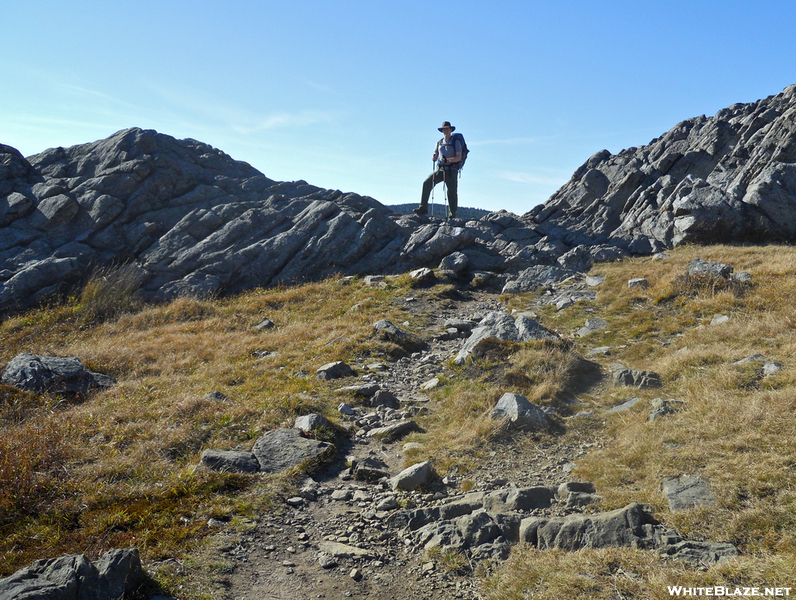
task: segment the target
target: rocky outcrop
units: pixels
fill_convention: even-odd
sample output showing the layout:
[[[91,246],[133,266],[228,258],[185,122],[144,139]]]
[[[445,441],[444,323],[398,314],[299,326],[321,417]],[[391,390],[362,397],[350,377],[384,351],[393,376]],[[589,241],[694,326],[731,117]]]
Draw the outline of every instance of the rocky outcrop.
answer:
[[[585,548],[629,547],[656,550],[665,555],[698,565],[714,563],[739,555],[738,549],[731,543],[691,541],[686,540],[654,518],[651,507],[636,503],[611,511],[593,514],[574,514],[558,517],[526,516],[528,510],[550,508],[558,491],[542,487],[529,488],[513,488],[486,493],[471,493],[451,502],[430,508],[397,511],[388,518],[390,526],[404,529],[418,545],[428,550],[435,547],[467,553],[472,560],[505,559],[513,545],[521,542],[542,549],[555,549],[575,551]]]
[[[480,264],[501,264],[500,254],[477,241],[476,229],[397,215],[371,198],[318,188],[302,181],[278,183],[216,149],[195,140],[179,140],[150,130],[128,129],[95,143],[49,150],[26,159],[10,146],[0,146],[0,311],[26,307],[82,281],[93,265],[130,263],[139,275],[145,298],[166,299],[185,294],[203,295],[324,277],[336,273],[358,274],[400,272],[419,266],[437,266],[442,258],[462,248],[479,248]]]
[[[97,561],[93,563],[84,555],[69,555],[54,559],[39,560],[8,577],[0,580],[0,598],[11,600],[106,600],[112,598],[120,598],[134,592],[143,581],[144,575],[137,548],[113,550],[106,553]]]
[[[538,289],[600,262],[617,260],[629,254],[647,254],[687,242],[794,241],[796,235],[796,85],[779,94],[751,104],[736,104],[710,117],[687,119],[646,146],[611,154],[606,150],[593,155],[551,199],[521,217],[500,210],[475,220],[440,221],[414,215],[397,215],[372,198],[312,186],[303,181],[279,182],[203,143],[134,128],[90,144],[51,149],[26,159],[12,147],[0,145],[0,312],[28,307],[83,282],[94,265],[128,264],[146,299],[169,299],[181,295],[235,293],[249,288],[318,279],[337,273],[356,275],[401,273],[423,267],[439,268],[457,279],[492,285],[508,294]]]
[[[493,339],[514,342],[522,342],[542,340],[559,341],[559,337],[542,326],[536,321],[524,315],[520,315],[515,318],[504,312],[495,311],[488,314],[471,333],[454,360],[457,365],[462,365],[466,363],[468,358],[479,345],[486,340]]]
[[[88,370],[77,357],[68,358],[48,356],[40,356],[24,353],[16,356],[5,368],[0,378],[3,384],[15,387],[24,391],[39,392],[82,394],[94,389],[110,387],[116,384],[115,380],[110,376]]]
[[[575,172],[571,179],[542,206],[536,207],[522,218],[524,222],[535,227],[539,233],[556,236],[571,246],[608,243],[635,253],[647,253],[689,242],[710,243],[749,241],[794,241],[796,235],[796,86],[790,86],[781,93],[750,104],[736,104],[722,110],[712,117],[701,116],[683,121],[659,138],[642,147],[626,149],[616,155],[604,150],[594,155]]]

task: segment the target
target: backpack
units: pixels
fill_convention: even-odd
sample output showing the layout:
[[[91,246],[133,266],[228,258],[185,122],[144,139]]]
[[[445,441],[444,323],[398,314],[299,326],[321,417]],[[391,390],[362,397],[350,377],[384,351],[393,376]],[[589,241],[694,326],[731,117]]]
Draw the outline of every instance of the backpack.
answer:
[[[462,149],[462,157],[458,167],[459,171],[463,168],[469,152],[464,137],[461,133],[454,133],[451,135],[451,139],[459,141],[461,145]]]

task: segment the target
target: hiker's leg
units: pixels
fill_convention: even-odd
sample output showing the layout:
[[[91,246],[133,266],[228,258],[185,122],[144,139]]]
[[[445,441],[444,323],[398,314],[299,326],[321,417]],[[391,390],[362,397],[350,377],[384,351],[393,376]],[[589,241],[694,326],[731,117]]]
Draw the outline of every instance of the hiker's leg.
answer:
[[[446,172],[447,198],[450,210],[451,217],[456,218],[458,203],[458,171],[454,169]]]
[[[427,177],[423,184],[420,207],[419,207],[421,211],[427,212],[428,208],[428,203],[432,188],[442,180],[442,171],[441,169],[434,172]]]

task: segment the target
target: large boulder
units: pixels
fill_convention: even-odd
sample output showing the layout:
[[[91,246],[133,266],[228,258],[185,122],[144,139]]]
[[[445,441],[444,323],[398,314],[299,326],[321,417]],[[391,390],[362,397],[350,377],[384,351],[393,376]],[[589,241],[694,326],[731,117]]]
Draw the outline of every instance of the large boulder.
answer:
[[[267,432],[260,437],[253,446],[252,453],[259,463],[261,472],[272,473],[277,473],[304,465],[312,467],[318,466],[332,458],[336,449],[330,443],[312,439],[305,437],[299,429],[279,429]]]
[[[521,395],[513,393],[506,393],[499,400],[497,404],[490,414],[493,419],[505,419],[509,429],[524,430],[531,430],[545,427],[548,421],[547,416],[542,408],[530,402],[528,399]]]
[[[107,552],[94,564],[84,555],[69,555],[54,559],[39,560],[8,577],[0,580],[0,600],[104,600],[120,598],[134,592],[143,581],[144,573],[142,568],[138,550],[134,548],[112,550]]]
[[[77,357],[68,358],[48,356],[40,356],[24,353],[16,356],[4,369],[1,377],[2,383],[25,391],[82,394],[94,389],[110,387],[116,384],[116,380],[107,375],[88,370]]]
[[[540,340],[559,340],[560,338],[529,317],[521,315],[515,318],[503,312],[497,311],[488,314],[471,333],[454,360],[457,365],[462,365],[466,363],[467,359],[476,347],[485,340],[493,338],[499,340],[515,342],[522,342]]]

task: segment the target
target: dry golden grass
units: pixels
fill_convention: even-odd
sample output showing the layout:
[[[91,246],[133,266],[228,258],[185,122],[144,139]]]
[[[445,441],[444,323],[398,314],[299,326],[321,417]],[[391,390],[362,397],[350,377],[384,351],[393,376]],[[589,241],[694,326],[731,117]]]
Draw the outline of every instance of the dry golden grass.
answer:
[[[786,247],[733,247],[679,248],[666,260],[631,260],[594,267],[607,278],[594,301],[556,312],[553,307],[535,308],[542,324],[571,338],[571,344],[495,344],[464,368],[447,364],[448,375],[432,394],[436,407],[421,423],[427,433],[409,436],[424,446],[409,455],[409,461],[432,459],[440,473],[455,466],[464,474],[496,443],[499,427],[487,416],[502,393],[515,391],[538,403],[556,407],[563,418],[588,407],[600,417],[562,421],[546,434],[566,445],[599,436],[604,443],[579,461],[575,477],[595,482],[606,510],[634,501],[653,504],[657,517],[689,538],[735,542],[744,557],[703,570],[664,561],[651,553],[632,550],[586,551],[570,554],[520,548],[486,580],[489,598],[667,598],[666,585],[788,585],[796,566],[796,491],[792,482],[796,457],[796,252]],[[26,394],[0,385],[0,577],[40,557],[79,551],[95,555],[110,547],[137,544],[146,560],[185,555],[206,532],[205,518],[256,515],[267,507],[271,497],[254,491],[290,481],[209,472],[195,468],[203,448],[248,449],[261,431],[291,422],[298,413],[313,410],[334,419],[339,396],[312,375],[326,362],[390,356],[399,349],[371,337],[372,322],[384,317],[420,330],[432,315],[405,313],[400,298],[410,293],[443,303],[456,292],[446,286],[412,291],[408,278],[398,278],[385,290],[339,279],[276,290],[257,290],[224,300],[181,299],[161,306],[88,311],[85,299],[9,319],[0,325],[0,366],[20,352],[80,357],[90,368],[116,376],[116,387],[81,399]],[[700,475],[710,482],[716,506],[671,513],[661,492],[661,479],[683,473]],[[680,278],[695,257],[724,262],[755,275],[750,286],[704,286]],[[654,390],[613,389],[605,378],[610,362],[661,373],[665,387]],[[657,397],[683,401],[682,411],[648,423],[649,401]],[[734,364],[755,352],[784,365],[782,372],[763,378],[759,363]],[[590,317],[606,318],[610,326],[583,339],[571,336]],[[602,417],[601,410],[636,395],[642,399],[632,410]],[[529,308],[535,298],[530,294],[504,298],[508,308]],[[596,346],[610,346],[613,354],[584,360],[585,352]],[[649,288],[627,288],[628,279],[647,277]],[[268,332],[253,329],[266,316],[278,325]],[[229,400],[221,402],[204,398],[208,391],[221,391]],[[731,317],[727,324],[709,325],[715,313]],[[457,570],[460,558],[451,556],[451,570]]]
[[[704,569],[696,569],[675,561],[667,561],[650,551],[627,549],[584,550],[569,552],[518,547],[513,551],[509,561],[494,573],[484,578],[488,600],[559,600],[566,598],[589,600],[667,600],[676,596],[670,593],[670,587],[693,588],[722,586],[734,593],[735,587],[760,587],[761,593],[765,587],[793,587],[793,562],[790,558],[773,555],[750,559],[743,557]],[[705,594],[703,589],[702,597],[718,597]],[[695,593],[686,597],[699,595]]]
[[[314,370],[328,362],[394,352],[396,347],[372,338],[372,323],[381,318],[404,319],[395,298],[409,289],[400,280],[387,289],[370,288],[355,280],[332,279],[325,282],[275,290],[258,290],[225,300],[179,299],[165,305],[133,308],[124,302],[117,311],[93,288],[71,302],[11,318],[0,325],[0,365],[22,352],[79,357],[89,368],[115,376],[118,386],[80,398],[28,394],[0,385],[0,577],[38,558],[79,551],[93,556],[111,547],[137,545],[146,559],[183,555],[206,530],[206,518],[261,511],[271,502],[269,496],[252,490],[260,478],[211,472],[195,468],[205,448],[250,448],[256,436],[307,411],[321,412],[333,419],[337,401],[328,385],[314,378]],[[278,326],[261,332],[254,327],[267,316]],[[227,398],[226,402],[204,398],[211,391],[221,391]],[[263,351],[274,353],[261,359],[256,353]],[[85,309],[90,294],[93,308]]]
[[[566,332],[578,329],[589,316],[599,316],[611,323],[607,329],[575,342],[579,351],[602,345],[612,346],[612,356],[595,358],[605,367],[616,360],[632,367],[659,372],[665,380],[662,390],[609,390],[580,397],[599,409],[635,396],[643,399],[633,410],[605,418],[605,432],[612,439],[577,463],[576,477],[595,482],[605,508],[615,508],[634,501],[652,504],[658,517],[688,538],[733,542],[745,553],[742,558],[701,571],[683,565],[665,563],[647,553],[609,550],[570,554],[516,550],[511,561],[489,580],[490,598],[669,598],[666,585],[791,585],[796,567],[796,490],[792,481],[796,459],[796,340],[794,302],[796,295],[796,251],[788,247],[681,247],[665,261],[634,260],[596,266],[594,270],[607,276],[595,302],[557,313],[544,310],[545,323]],[[716,505],[672,513],[660,489],[663,477],[697,473],[710,483]],[[752,285],[714,285],[684,280],[685,266],[696,257],[723,262],[754,274]],[[676,398],[684,403],[683,410],[650,423],[646,421],[652,398]],[[740,364],[735,362],[757,353],[784,366],[782,372],[763,378],[762,361]],[[647,289],[627,288],[627,280],[643,276],[651,283]],[[730,321],[719,325],[709,324],[715,314],[729,315]],[[514,306],[526,304],[532,299],[519,297],[511,300]]]

